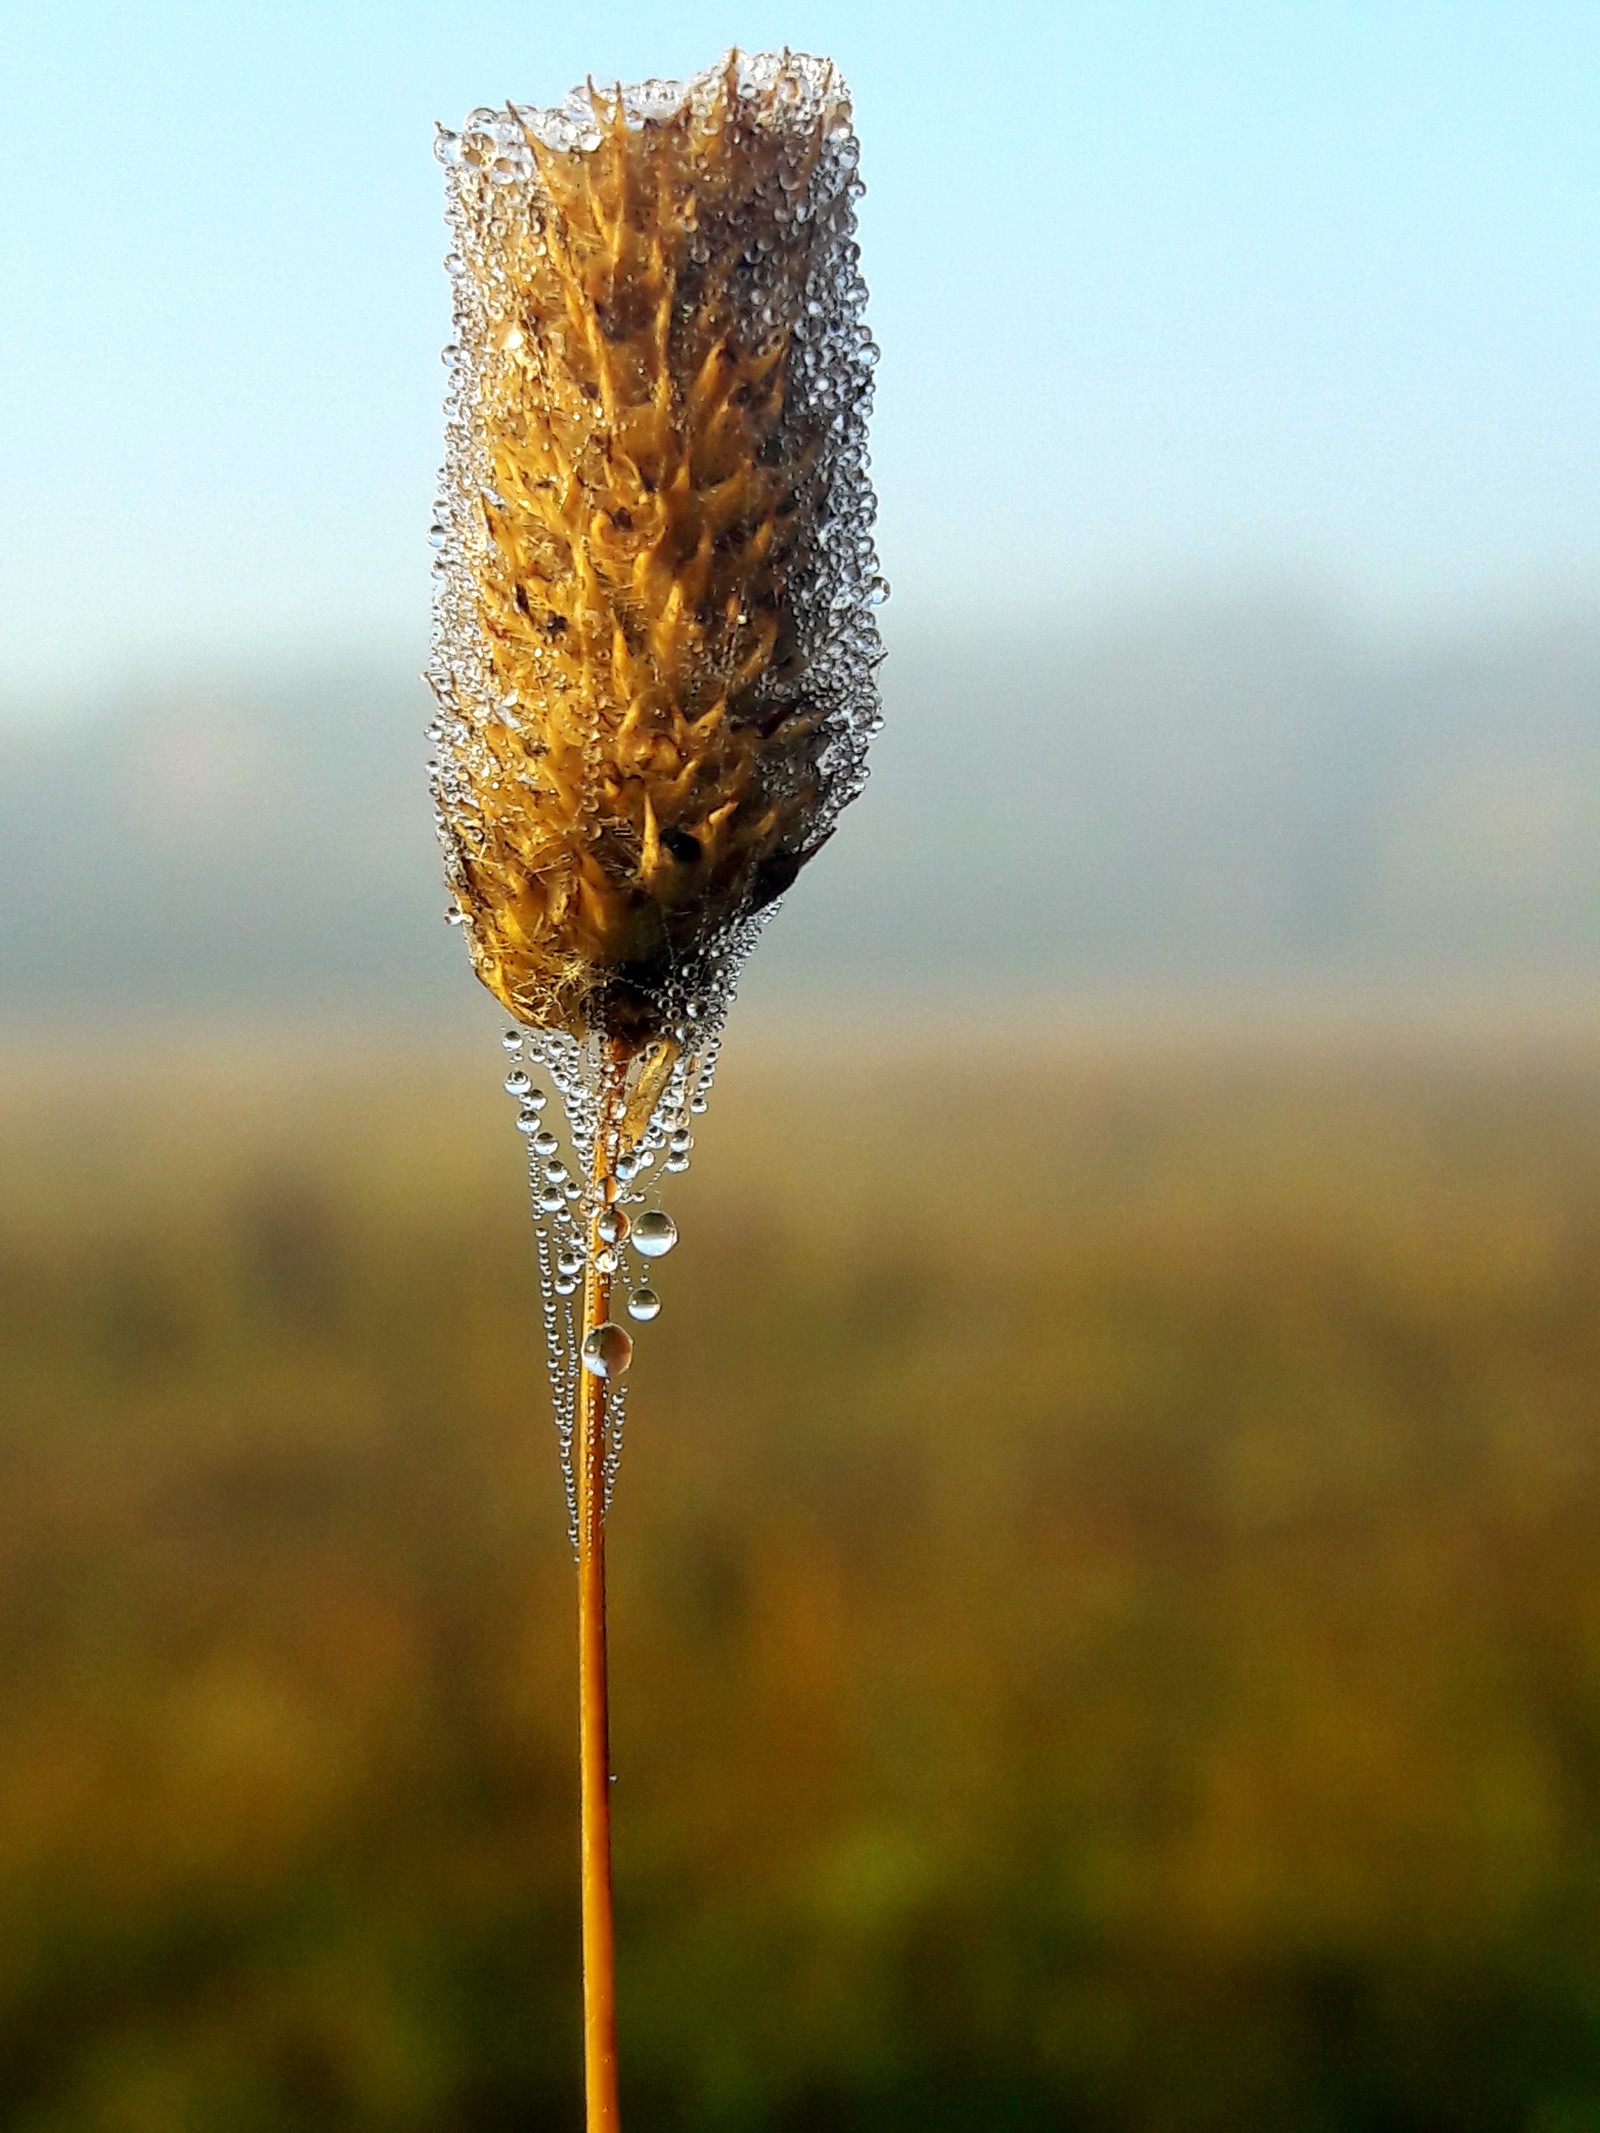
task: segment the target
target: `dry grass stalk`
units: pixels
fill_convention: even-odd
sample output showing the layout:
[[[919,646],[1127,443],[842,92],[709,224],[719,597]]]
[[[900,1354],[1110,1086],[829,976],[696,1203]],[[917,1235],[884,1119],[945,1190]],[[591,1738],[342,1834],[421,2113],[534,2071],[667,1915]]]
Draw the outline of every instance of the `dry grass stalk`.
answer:
[[[575,1518],[578,1538],[578,1652],[581,1916],[583,1955],[585,2090],[590,2133],[610,2133],[620,2123],[616,2034],[605,1540],[607,1376],[581,1370],[577,1389]],[[586,1343],[608,1324],[612,1272],[602,1254],[592,1248],[585,1269],[581,1336]],[[595,1143],[594,1175],[604,1205],[605,1179],[616,1154],[603,1131]],[[613,1074],[619,1093],[622,1079],[619,1060]]]
[[[657,1152],[681,1171],[739,965],[772,909],[863,783],[865,744],[876,725],[877,579],[864,439],[873,359],[853,236],[856,150],[846,93],[831,64],[785,54],[727,61],[688,83],[578,93],[560,110],[479,111],[440,147],[449,172],[456,330],[437,541],[435,795],[448,877],[478,976],[529,1032],[506,1040],[551,1070],[568,1109],[578,1181],[568,1176],[521,1070],[506,1085],[524,1098],[545,1293],[578,1556],[586,2079],[590,2133],[617,2126],[603,1524],[631,1340],[606,1314],[623,1251],[664,1252],[660,1212],[631,1217]],[[660,1306],[645,1289],[631,1299],[641,1319]],[[567,1309],[582,1260],[583,1306]]]

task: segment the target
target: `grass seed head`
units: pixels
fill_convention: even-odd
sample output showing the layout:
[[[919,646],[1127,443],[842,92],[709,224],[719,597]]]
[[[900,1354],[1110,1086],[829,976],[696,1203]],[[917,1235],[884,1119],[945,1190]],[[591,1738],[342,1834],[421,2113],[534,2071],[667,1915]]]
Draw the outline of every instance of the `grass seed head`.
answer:
[[[737,54],[689,83],[578,91],[556,110],[479,111],[439,145],[448,176],[456,330],[439,519],[433,684],[440,703],[435,793],[449,879],[479,977],[522,1022],[639,1048],[714,1013],[767,911],[819,847],[864,779],[865,742],[877,723],[877,579],[864,437],[874,359],[854,241],[857,151],[844,84],[827,61]]]

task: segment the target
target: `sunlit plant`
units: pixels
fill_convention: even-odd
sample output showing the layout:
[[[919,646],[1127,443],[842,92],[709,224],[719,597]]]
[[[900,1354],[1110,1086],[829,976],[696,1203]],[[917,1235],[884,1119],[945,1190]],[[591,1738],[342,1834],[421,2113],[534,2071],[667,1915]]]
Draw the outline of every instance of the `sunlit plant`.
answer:
[[[586,2092],[591,2133],[618,2125],[611,1911],[604,1544],[635,1325],[658,1316],[655,1268],[678,1237],[661,1185],[687,1168],[740,968],[783,896],[861,787],[878,708],[877,572],[865,438],[874,360],[854,232],[858,151],[845,84],[823,59],[737,53],[689,82],[579,90],[554,109],[479,110],[437,144],[447,175],[454,323],[435,562],[433,787],[452,905],[478,975],[512,1015],[506,1085],[527,1143],[552,1388],[577,1562]]]

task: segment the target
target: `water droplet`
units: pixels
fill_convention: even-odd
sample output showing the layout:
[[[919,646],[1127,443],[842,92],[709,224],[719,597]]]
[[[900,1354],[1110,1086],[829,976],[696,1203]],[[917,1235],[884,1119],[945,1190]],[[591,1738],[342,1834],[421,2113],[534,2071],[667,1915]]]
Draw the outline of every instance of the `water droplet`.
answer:
[[[538,1198],[538,1204],[541,1211],[548,1214],[557,1212],[564,1205],[564,1196],[558,1188],[551,1187],[542,1191]]]
[[[536,1132],[533,1143],[534,1152],[542,1158],[548,1158],[556,1154],[559,1144],[556,1135],[547,1128],[542,1128]]]
[[[564,1185],[568,1179],[568,1173],[565,1165],[558,1161],[550,1161],[547,1166],[547,1174],[549,1181],[552,1185]]]
[[[691,1112],[698,1115],[702,1115],[708,1110],[708,1102],[706,1098],[701,1096],[697,1096],[691,1101],[690,1108]]]
[[[508,1029],[503,1035],[501,1041],[503,1048],[509,1053],[516,1053],[521,1051],[523,1043],[523,1033],[516,1029]]]
[[[531,1085],[527,1073],[519,1069],[511,1073],[506,1079],[504,1085],[506,1092],[514,1096],[525,1096],[529,1091]]]
[[[693,1146],[692,1136],[688,1130],[680,1127],[673,1131],[669,1139],[669,1146],[673,1154],[683,1154]]]
[[[628,1314],[637,1321],[650,1322],[660,1313],[661,1301],[655,1290],[647,1286],[641,1286],[630,1295],[627,1305]]]
[[[598,1218],[596,1226],[598,1236],[606,1245],[615,1245],[626,1241],[630,1228],[629,1218],[621,1208],[613,1204],[604,1208]]]
[[[672,1250],[678,1240],[677,1224],[662,1210],[651,1210],[640,1216],[634,1225],[632,1241],[636,1250],[644,1257],[653,1259],[663,1256]]]
[[[638,1160],[632,1154],[625,1154],[618,1158],[616,1166],[616,1176],[623,1183],[629,1183],[636,1174],[638,1167]]]
[[[443,913],[445,922],[452,926],[460,926],[466,922],[466,914],[455,906],[451,906]]]
[[[626,1371],[632,1359],[633,1342],[626,1330],[614,1322],[607,1321],[591,1331],[584,1339],[581,1352],[584,1370],[603,1379],[615,1379]]]
[[[536,1111],[524,1109],[519,1115],[515,1123],[518,1131],[526,1135],[535,1135],[539,1125],[539,1117]]]
[[[604,1245],[596,1254],[594,1263],[598,1272],[606,1276],[613,1275],[617,1270],[619,1261],[617,1252],[611,1245]]]
[[[680,1174],[686,1171],[690,1166],[690,1158],[686,1154],[669,1156],[664,1166],[667,1171],[676,1174]]]
[[[557,1276],[553,1285],[556,1295],[564,1297],[569,1297],[575,1293],[577,1282],[569,1275]]]

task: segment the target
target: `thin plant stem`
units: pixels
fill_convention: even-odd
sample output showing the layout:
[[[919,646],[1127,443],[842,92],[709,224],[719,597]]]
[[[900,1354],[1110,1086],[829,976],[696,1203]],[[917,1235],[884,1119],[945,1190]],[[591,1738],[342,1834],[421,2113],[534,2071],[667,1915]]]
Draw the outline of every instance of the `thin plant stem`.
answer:
[[[607,1381],[583,1368],[579,1361],[576,1463],[578,1551],[578,1663],[584,2048],[587,2133],[619,2133],[615,2002],[604,1514],[604,1439],[607,1409]],[[593,1235],[584,1284],[583,1338],[608,1319],[611,1277],[597,1266]],[[613,1131],[610,1075],[594,1145],[596,1182],[607,1177]]]

